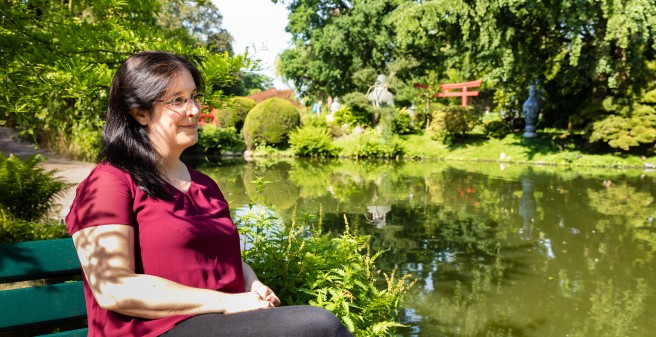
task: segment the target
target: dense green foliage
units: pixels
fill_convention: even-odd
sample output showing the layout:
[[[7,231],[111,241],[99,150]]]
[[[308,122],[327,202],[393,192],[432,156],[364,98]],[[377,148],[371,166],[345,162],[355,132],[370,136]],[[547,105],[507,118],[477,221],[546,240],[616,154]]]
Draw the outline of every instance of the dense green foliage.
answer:
[[[55,202],[55,198],[70,187],[63,178],[56,176],[57,171],[47,171],[38,164],[44,159],[37,155],[23,160],[12,154],[8,158],[0,152],[0,198],[0,210],[3,214],[12,218],[30,221],[45,219]]]
[[[491,112],[483,115],[482,122],[484,127],[485,133],[488,137],[499,138],[503,137],[511,131],[509,126],[503,118],[502,118],[500,113],[496,112]]]
[[[273,1],[286,3],[290,13],[287,29],[292,34],[293,46],[281,55],[280,72],[309,97],[342,96],[351,92],[365,92],[379,73],[388,75],[389,87],[400,105],[410,106],[421,93],[412,89],[412,83],[424,83],[435,89],[441,83],[452,83],[480,78],[484,80],[482,89],[492,91],[493,101],[489,109],[508,115],[520,116],[529,84],[536,80],[542,93],[543,109],[539,127],[569,128],[573,131],[585,131],[590,142],[601,142],[613,148],[628,150],[653,149],[656,129],[653,97],[656,86],[656,3],[650,0],[608,1],[569,1],[539,2],[528,0],[440,1],[378,0],[369,1],[305,0]]]
[[[594,112],[599,114],[603,118],[598,118],[592,123],[590,141],[601,141],[608,144],[611,148],[618,148],[627,151],[631,148],[646,145],[652,146],[656,141],[656,104],[643,104],[635,103],[629,107],[623,107],[612,104],[610,98],[601,104],[604,107]]]
[[[385,20],[400,1],[396,0],[341,1],[297,0],[286,2],[290,12],[287,29],[292,35],[293,48],[285,50],[281,55],[280,70],[283,75],[294,82],[299,90],[315,95],[335,95],[342,96],[348,93],[364,89],[363,85],[372,84],[377,71],[384,69],[391,57],[392,26]],[[276,0],[272,2],[283,2]]]
[[[199,132],[198,144],[206,153],[218,155],[227,151],[236,152],[243,152],[246,148],[246,147],[240,135],[234,127],[223,128],[212,125],[205,125]]]
[[[4,216],[0,216],[0,243],[32,241],[39,240],[45,240],[69,237],[68,232],[64,223],[60,221],[48,219],[37,221],[31,221],[9,218]]]
[[[270,145],[275,146],[286,145],[290,132],[300,124],[300,116],[298,111],[292,103],[285,99],[274,97],[266,100],[258,104],[250,110],[245,120],[242,132],[247,146],[250,150],[259,145]]]
[[[226,103],[224,108],[217,110],[216,115],[218,126],[226,128],[227,127],[234,127],[238,132],[241,131],[245,119],[247,114],[256,104],[255,100],[245,97],[236,96],[229,99]]]
[[[399,277],[394,273],[381,275],[375,264],[377,258],[382,252],[372,253],[368,245],[369,237],[353,233],[347,228],[345,232],[335,237],[322,233],[321,216],[318,222],[309,220],[301,222],[295,219],[286,224],[263,206],[252,206],[247,213],[236,219],[236,223],[244,237],[246,249],[243,253],[244,260],[261,273],[260,278],[264,283],[275,289],[282,302],[286,305],[310,304],[322,307],[332,312],[357,336],[372,336],[391,335],[397,325],[396,319],[403,295],[409,290],[413,283],[409,281],[410,274]]]
[[[358,125],[369,126],[373,124],[374,114],[374,109],[368,101],[366,95],[355,92],[354,93],[350,93],[344,96],[343,100],[344,102],[341,108],[335,112],[335,123],[338,125],[348,124],[354,126]]]
[[[297,156],[306,157],[334,157],[340,150],[334,146],[332,142],[332,136],[330,132],[326,127],[304,126],[304,127],[296,129],[291,132],[289,142],[293,151]]]
[[[392,132],[395,134],[402,135],[414,133],[418,131],[416,124],[411,115],[407,111],[403,110],[393,116],[392,123]]]
[[[238,72],[243,69],[252,69],[258,65],[243,55],[230,57],[225,32],[220,30],[216,8],[208,1],[146,1],[100,0],[57,2],[11,0],[0,7],[0,84],[3,94],[0,104],[0,124],[17,128],[53,150],[66,153],[74,157],[92,160],[97,151],[109,84],[117,66],[130,55],[143,50],[165,50],[188,56],[199,65],[207,80],[206,95],[212,105],[216,105],[221,93],[218,89],[232,85]]]

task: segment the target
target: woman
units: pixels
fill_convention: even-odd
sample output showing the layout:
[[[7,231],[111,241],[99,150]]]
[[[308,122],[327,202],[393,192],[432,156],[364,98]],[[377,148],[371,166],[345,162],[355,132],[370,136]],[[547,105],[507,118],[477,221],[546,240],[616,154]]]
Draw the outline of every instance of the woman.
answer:
[[[97,166],[78,187],[76,198],[66,219],[67,227],[72,236],[83,269],[90,336],[352,336],[334,315],[323,309],[310,306],[279,307],[280,301],[274,292],[260,281],[250,267],[241,260],[238,233],[231,219],[226,201],[215,182],[207,176],[185,165],[180,159],[182,152],[198,140],[199,102],[203,85],[202,76],[194,65],[179,56],[164,52],[142,52],[131,57],[120,66],[111,84],[105,127]]]

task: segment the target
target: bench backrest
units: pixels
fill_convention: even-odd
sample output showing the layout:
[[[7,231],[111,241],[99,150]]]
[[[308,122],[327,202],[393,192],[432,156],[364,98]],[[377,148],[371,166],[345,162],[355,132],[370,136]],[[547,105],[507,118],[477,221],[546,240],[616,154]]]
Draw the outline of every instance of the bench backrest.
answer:
[[[78,319],[86,318],[86,311],[83,287],[82,281],[66,281],[81,275],[80,264],[71,238],[63,239],[36,241],[5,244],[0,244],[0,284],[5,284],[10,282],[29,281],[46,279],[46,285],[34,286],[0,291],[0,307],[3,308],[0,317],[0,331]],[[56,334],[61,336],[86,335],[86,328],[68,333]]]

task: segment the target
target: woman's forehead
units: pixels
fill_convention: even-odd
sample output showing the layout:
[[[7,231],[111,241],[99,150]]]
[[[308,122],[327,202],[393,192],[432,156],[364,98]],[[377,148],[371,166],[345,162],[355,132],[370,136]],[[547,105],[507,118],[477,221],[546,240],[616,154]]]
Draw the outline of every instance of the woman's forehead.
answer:
[[[171,79],[165,93],[168,95],[174,95],[187,93],[195,91],[197,89],[196,84],[190,72],[186,69],[180,71],[174,76]]]

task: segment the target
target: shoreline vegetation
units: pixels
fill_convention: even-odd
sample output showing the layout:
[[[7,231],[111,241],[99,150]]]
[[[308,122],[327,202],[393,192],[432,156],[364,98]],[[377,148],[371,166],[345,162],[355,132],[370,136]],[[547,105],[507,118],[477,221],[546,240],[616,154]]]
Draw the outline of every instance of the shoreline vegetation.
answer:
[[[392,157],[362,157],[354,156],[354,148],[360,145],[360,139],[351,135],[335,139],[334,143],[342,149],[335,157],[341,159],[366,160],[371,159],[376,160],[415,161],[419,160],[449,162],[476,162],[541,166],[550,166],[570,168],[584,168],[643,169],[649,170],[656,169],[656,156],[643,156],[621,153],[590,153],[577,147],[574,141],[566,137],[562,131],[547,130],[542,132],[538,131],[538,137],[533,139],[524,139],[521,132],[510,133],[503,138],[489,138],[475,134],[468,138],[452,144],[446,144],[433,140],[430,136],[417,134],[398,136],[397,141],[402,150],[399,155]],[[220,158],[243,158],[247,160],[251,157],[256,158],[299,158],[290,147],[280,149],[269,146],[262,146],[250,152],[234,151],[225,151],[220,153]],[[63,164],[61,168],[56,166],[67,159],[72,163],[81,163],[65,153],[55,153],[42,144],[32,144],[28,137],[14,137],[10,141],[22,144],[21,153],[25,151],[25,144],[31,144],[34,154],[49,152],[57,157],[56,163],[48,163],[48,154],[45,162],[50,168],[66,169]],[[197,145],[187,151],[193,156],[213,157],[216,152],[204,150]],[[12,154],[9,148],[4,151],[6,156]]]
[[[368,159],[414,160],[437,160],[447,162],[493,162],[497,163],[582,168],[588,167],[599,168],[630,169],[656,169],[656,156],[647,157],[636,155],[619,153],[590,153],[576,146],[575,142],[562,136],[563,132],[548,131],[538,133],[538,137],[533,139],[524,139],[521,132],[510,134],[500,139],[488,139],[483,136],[474,135],[468,139],[452,144],[444,144],[425,135],[413,135],[399,136],[398,141],[402,150],[400,155],[392,157],[360,157],[352,155],[360,144],[355,138],[336,139],[334,143],[342,148],[336,158],[357,160]],[[256,158],[298,157],[290,148],[278,149],[266,146],[257,148],[249,155]]]

